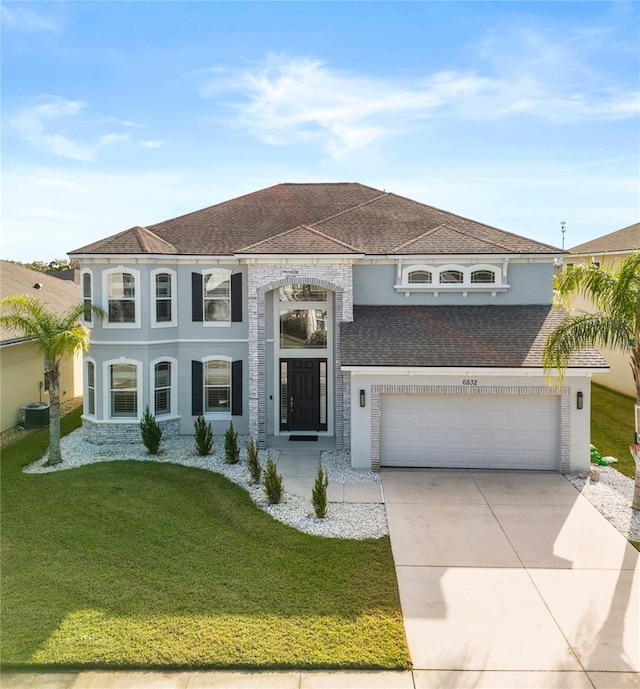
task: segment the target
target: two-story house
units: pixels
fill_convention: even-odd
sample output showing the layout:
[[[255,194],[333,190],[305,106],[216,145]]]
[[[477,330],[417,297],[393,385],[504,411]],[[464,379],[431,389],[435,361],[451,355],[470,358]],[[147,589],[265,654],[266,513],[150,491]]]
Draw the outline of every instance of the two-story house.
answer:
[[[540,356],[544,338],[563,316],[551,306],[553,259],[562,253],[556,248],[389,193],[356,183],[281,184],[147,227],[135,227],[71,252],[81,263],[82,299],[103,307],[108,318],[86,322],[93,329],[91,350],[85,361],[84,432],[95,442],[139,441],[139,419],[147,405],[168,434],[192,434],[195,417],[203,413],[220,435],[232,421],[240,434],[253,434],[263,447],[279,436],[321,435],[335,438],[336,448],[350,449],[353,467],[418,466],[573,470],[589,466],[590,375],[607,364],[595,350],[575,356],[560,388],[546,382]]]

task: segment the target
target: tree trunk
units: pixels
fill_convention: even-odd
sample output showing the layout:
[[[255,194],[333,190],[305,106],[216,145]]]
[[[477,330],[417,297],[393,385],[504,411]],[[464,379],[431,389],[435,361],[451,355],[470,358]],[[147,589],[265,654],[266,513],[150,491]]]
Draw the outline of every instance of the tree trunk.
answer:
[[[60,444],[60,373],[58,364],[47,362],[47,373],[49,385],[50,421],[50,436],[49,455],[46,464],[48,466],[56,465],[62,462],[62,458]]]
[[[631,355],[631,365],[634,377],[636,388],[636,408],[634,409],[635,427],[635,432],[634,443],[640,443],[638,423],[638,409],[640,406],[640,346],[634,346]],[[632,509],[640,511],[640,460],[635,460],[636,467],[635,470],[635,483],[634,494],[632,504]]]

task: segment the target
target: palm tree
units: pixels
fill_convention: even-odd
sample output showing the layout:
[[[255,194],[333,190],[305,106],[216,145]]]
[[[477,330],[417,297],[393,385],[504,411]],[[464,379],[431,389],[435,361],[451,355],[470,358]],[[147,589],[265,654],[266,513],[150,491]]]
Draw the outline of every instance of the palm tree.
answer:
[[[557,296],[564,301],[577,294],[590,298],[597,309],[596,313],[589,313],[568,317],[547,338],[543,351],[543,360],[546,370],[557,370],[561,381],[573,354],[583,348],[591,346],[604,346],[628,352],[636,388],[636,412],[635,441],[640,442],[638,423],[640,403],[640,251],[635,251],[623,261],[615,272],[603,267],[599,268],[592,264],[588,266],[577,266],[563,274],[557,284]],[[636,477],[632,509],[640,511],[640,465],[636,461]]]
[[[63,462],[60,447],[60,368],[62,361],[80,351],[87,351],[89,347],[90,335],[88,328],[79,322],[79,318],[89,308],[99,316],[103,315],[102,310],[94,306],[88,307],[80,303],[61,314],[50,312],[35,298],[22,295],[13,295],[0,300],[0,326],[19,332],[28,340],[32,341],[44,355],[45,371],[45,378],[48,385],[50,406],[50,441],[48,465],[54,465]]]

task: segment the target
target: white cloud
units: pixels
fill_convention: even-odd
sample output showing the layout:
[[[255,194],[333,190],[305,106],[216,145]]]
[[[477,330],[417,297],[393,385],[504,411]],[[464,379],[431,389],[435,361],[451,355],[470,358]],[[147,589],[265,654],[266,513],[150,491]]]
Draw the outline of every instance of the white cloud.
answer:
[[[243,127],[262,142],[277,145],[313,142],[337,160],[384,137],[419,127],[426,120],[438,118],[473,120],[493,120],[526,114],[550,121],[563,122],[587,119],[614,120],[629,118],[640,112],[640,94],[636,90],[594,77],[593,71],[570,51],[570,45],[554,44],[531,32],[523,32],[520,43],[498,51],[492,40],[484,43],[481,53],[492,58],[483,68],[441,71],[409,80],[373,77],[334,70],[322,61],[303,57],[268,56],[264,64],[242,70],[214,68],[197,73],[204,79],[199,91],[202,98],[215,99],[232,106],[234,115],[228,124]],[[524,56],[519,62],[517,50]]]
[[[146,141],[142,141],[140,145],[146,148],[155,149],[153,148],[158,148],[162,147],[166,145],[166,142],[162,140],[148,140]]]
[[[59,188],[74,191],[83,191],[87,189],[87,187],[78,184],[74,182],[58,178],[40,178],[36,177],[32,179],[32,183],[39,186]]]
[[[51,18],[23,7],[8,7],[5,2],[0,8],[0,17],[5,28],[9,28],[27,33],[54,32],[58,31],[57,23]]]
[[[130,136],[114,133],[104,134],[89,142],[83,142],[66,134],[65,129],[70,121],[78,128],[78,118],[86,111],[88,104],[82,101],[73,101],[55,96],[44,96],[39,98],[36,104],[25,107],[10,120],[10,124],[22,139],[37,148],[54,155],[85,162],[94,160],[100,148],[127,140]]]

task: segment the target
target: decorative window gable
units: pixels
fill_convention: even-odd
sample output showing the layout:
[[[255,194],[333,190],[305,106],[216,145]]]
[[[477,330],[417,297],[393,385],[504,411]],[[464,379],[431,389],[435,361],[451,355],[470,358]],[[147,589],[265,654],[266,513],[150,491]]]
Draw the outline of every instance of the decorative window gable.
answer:
[[[440,292],[458,292],[465,298],[469,292],[487,292],[494,296],[499,292],[505,291],[510,288],[506,281],[506,271],[507,261],[505,260],[502,266],[487,264],[444,264],[440,265],[410,264],[403,268],[399,263],[398,276],[399,280],[394,289],[400,292],[405,292],[407,298],[413,292],[430,292],[436,298]]]

